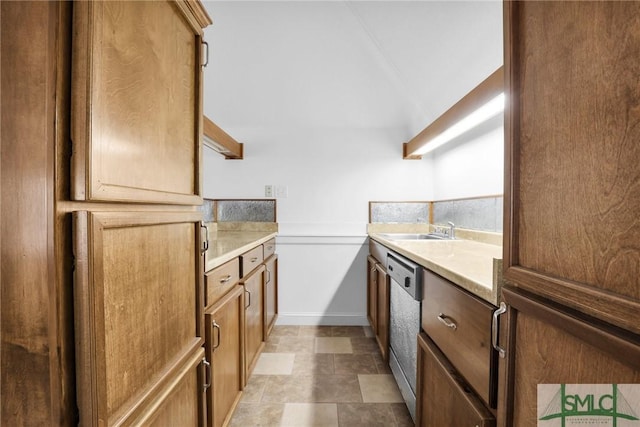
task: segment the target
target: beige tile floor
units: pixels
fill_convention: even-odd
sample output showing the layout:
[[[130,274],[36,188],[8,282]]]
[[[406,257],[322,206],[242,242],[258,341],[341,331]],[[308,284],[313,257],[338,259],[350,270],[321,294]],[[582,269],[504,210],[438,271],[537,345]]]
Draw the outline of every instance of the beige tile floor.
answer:
[[[276,326],[273,331],[256,366],[230,423],[233,427],[268,426],[280,426],[303,427],[309,426],[338,427],[376,426],[393,427],[414,426],[388,366],[383,361],[370,328],[351,326]]]

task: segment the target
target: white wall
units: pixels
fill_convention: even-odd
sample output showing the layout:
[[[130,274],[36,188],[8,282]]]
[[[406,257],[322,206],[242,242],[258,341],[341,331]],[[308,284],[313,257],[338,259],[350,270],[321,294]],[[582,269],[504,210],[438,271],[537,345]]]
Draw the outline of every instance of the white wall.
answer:
[[[443,200],[503,194],[504,182],[504,117],[500,115],[473,129],[464,135],[426,156],[432,163],[430,176],[433,184],[433,200]]]
[[[246,147],[246,158],[240,161],[226,160],[208,148],[204,152],[204,195],[208,198],[262,198],[265,184],[288,186],[288,197],[277,199],[277,215],[280,231],[277,241],[279,257],[279,304],[281,324],[366,324],[366,271],[368,207],[369,200],[427,200],[431,198],[431,186],[426,173],[428,161],[403,161],[399,144],[388,144],[399,139],[402,131],[385,129],[335,129],[305,130],[285,129],[264,131],[259,129],[236,129],[234,133],[255,142]]]
[[[402,160],[401,145],[502,64],[501,2],[386,2],[305,1],[299,2],[244,1],[204,2],[215,24],[204,31],[211,48],[211,63],[205,70],[204,113],[234,137],[245,144],[245,160],[226,160],[209,149],[204,150],[204,195],[208,198],[264,198],[264,185],[287,186],[288,196],[277,200],[277,218],[281,228],[278,240],[280,292],[280,323],[364,324],[368,205],[371,200],[428,200],[466,193],[493,194],[498,184],[494,170],[503,159],[496,160],[498,139],[479,135],[478,141],[443,148],[422,160]],[[473,171],[468,188],[460,173]],[[450,167],[457,162],[465,164],[461,170]],[[488,160],[478,168],[478,156]]]

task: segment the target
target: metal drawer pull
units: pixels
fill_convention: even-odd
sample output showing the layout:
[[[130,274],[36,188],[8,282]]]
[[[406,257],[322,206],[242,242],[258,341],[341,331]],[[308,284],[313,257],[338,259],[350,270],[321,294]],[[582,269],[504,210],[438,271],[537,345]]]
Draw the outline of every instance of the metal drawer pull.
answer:
[[[217,324],[215,320],[212,323],[212,327],[217,330],[217,337],[216,344],[213,348],[213,350],[217,349],[220,345],[221,337],[221,329],[219,325]]]
[[[201,229],[204,229],[205,231],[205,238],[203,242],[203,246],[201,249],[201,253],[205,253],[208,250],[209,246],[208,233],[208,229],[206,225],[203,225],[205,224],[201,222],[200,225]]]
[[[204,40],[200,43],[206,47],[206,52],[205,61],[202,65],[202,67],[207,67],[207,66],[209,62],[209,44],[205,41]]]
[[[439,313],[438,317],[437,315],[438,320],[446,326],[454,330],[458,329],[457,328],[457,326],[453,321],[449,320],[448,319],[443,313]]]
[[[258,257],[252,257],[250,260],[251,263],[253,263],[257,261],[258,259]]]
[[[226,277],[220,279],[220,283],[225,283],[229,281],[230,279],[231,281],[232,276],[230,275],[229,275],[225,276]]]
[[[203,391],[206,391],[211,385],[211,377],[212,379],[211,370],[211,366],[209,362],[204,358],[203,357],[202,362],[205,367],[205,381],[203,385]]]
[[[500,307],[494,311],[492,319],[492,345],[495,350],[498,351],[500,358],[505,358],[507,352],[503,348],[498,345],[498,332],[499,334],[498,317],[503,314],[507,311],[507,307],[505,303],[501,301]]]
[[[245,305],[245,309],[246,309],[251,306],[251,292],[245,289],[245,293],[248,294],[248,303],[249,304]]]

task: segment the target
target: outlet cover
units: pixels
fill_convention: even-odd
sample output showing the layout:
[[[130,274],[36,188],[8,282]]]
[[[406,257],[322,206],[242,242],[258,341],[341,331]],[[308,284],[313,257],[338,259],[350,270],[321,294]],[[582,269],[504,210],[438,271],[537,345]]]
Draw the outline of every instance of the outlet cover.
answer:
[[[264,193],[265,197],[274,197],[274,186],[272,185],[265,185],[265,191]]]

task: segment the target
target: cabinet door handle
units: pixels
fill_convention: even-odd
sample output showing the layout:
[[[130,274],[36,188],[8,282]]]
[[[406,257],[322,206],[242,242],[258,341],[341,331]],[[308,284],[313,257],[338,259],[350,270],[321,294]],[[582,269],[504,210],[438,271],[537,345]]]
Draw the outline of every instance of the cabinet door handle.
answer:
[[[226,277],[220,279],[220,283],[227,283],[230,279],[231,281],[232,276],[230,275],[229,275],[225,276]]]
[[[204,45],[206,47],[205,62],[201,65],[206,68],[209,62],[209,45],[207,41],[202,40],[202,45]]]
[[[200,227],[205,230],[205,238],[203,242],[203,246],[201,250],[202,254],[203,253],[207,251],[209,247],[208,234],[208,229],[206,225],[203,225],[205,224],[201,222]]]
[[[221,337],[221,329],[219,325],[217,324],[215,320],[212,323],[212,327],[216,330],[217,334],[216,344],[215,344],[213,348],[214,352],[220,345]]]
[[[505,303],[501,301],[500,307],[494,311],[492,319],[492,345],[495,350],[498,351],[500,358],[505,358],[507,352],[503,348],[499,346],[498,341],[499,327],[498,320],[499,316],[507,311],[507,307]]]
[[[251,305],[251,292],[245,289],[245,293],[248,294],[248,303],[249,304],[245,305],[245,309],[249,308]]]
[[[266,280],[268,284],[271,280],[271,271],[267,269],[266,271],[267,275],[267,280]]]
[[[204,365],[205,369],[205,380],[203,386],[203,392],[206,392],[207,390],[211,385],[211,377],[212,379],[211,372],[211,366],[209,362],[204,358],[202,360],[202,364]]]
[[[457,326],[453,321],[449,320],[447,316],[442,313],[439,313],[439,315],[437,317],[438,320],[446,326],[454,330],[458,329],[457,328]]]

